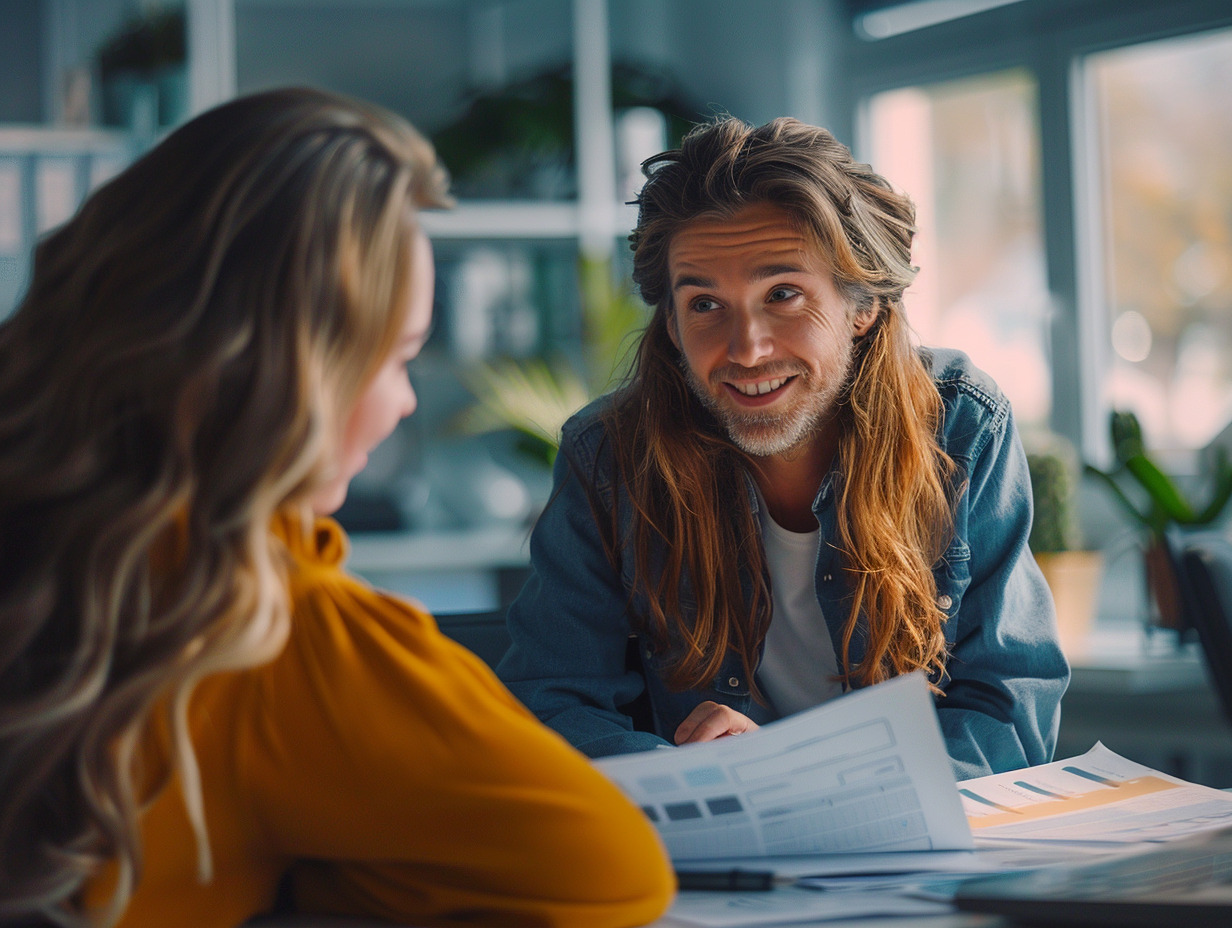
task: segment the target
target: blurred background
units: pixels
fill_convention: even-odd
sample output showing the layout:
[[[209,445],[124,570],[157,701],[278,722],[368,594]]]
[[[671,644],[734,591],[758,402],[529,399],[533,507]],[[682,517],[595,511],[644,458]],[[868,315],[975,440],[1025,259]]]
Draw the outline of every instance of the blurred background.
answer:
[[[1066,705],[1089,697],[1101,732],[1127,711],[1116,701],[1144,692],[1163,715],[1208,699],[1202,751],[1153,733],[1132,756],[1212,781],[1228,778],[1232,733],[1208,689],[1192,631],[1171,609],[1150,558],[1183,531],[1226,530],[1232,480],[1222,455],[1232,442],[1232,8],[1221,0],[322,0],[0,0],[0,319],[19,302],[37,237],[71,215],[83,197],[185,118],[233,95],[284,84],[311,84],[374,100],[404,115],[432,138],[453,175],[458,209],[425,217],[438,261],[437,329],[413,372],[421,408],[374,457],[340,516],[354,536],[353,566],[377,582],[419,597],[437,613],[499,609],[516,591],[526,570],[528,529],[548,496],[554,441],[562,418],[614,383],[647,310],[628,290],[628,238],[642,159],[676,143],[691,124],[723,112],[756,124],[784,114],[826,126],[918,204],[917,281],[906,297],[909,317],[922,343],[961,347],[1008,392],[1033,463],[1041,564],[1054,554],[1080,554],[1075,593],[1049,575],[1064,612],[1066,646],[1084,677]],[[1133,479],[1132,455],[1148,460],[1156,481]],[[1078,751],[1087,730],[1066,733]]]

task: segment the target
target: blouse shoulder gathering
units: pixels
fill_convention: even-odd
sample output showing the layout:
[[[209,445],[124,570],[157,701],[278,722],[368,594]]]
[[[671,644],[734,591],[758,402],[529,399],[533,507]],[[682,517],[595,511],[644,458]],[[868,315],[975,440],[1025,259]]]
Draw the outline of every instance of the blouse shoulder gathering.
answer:
[[[484,924],[543,922],[592,926],[637,924],[652,920],[665,909],[673,889],[669,866],[656,833],[640,812],[578,753],[531,716],[481,660],[441,634],[431,614],[407,601],[376,590],[342,570],[347,538],[335,521],[319,518],[306,530],[288,518],[273,529],[287,544],[293,629],[284,653],[252,678],[253,716],[263,720],[245,753],[245,777],[280,853],[299,861],[292,884],[301,907],[316,912],[383,916],[430,925],[484,912]]]

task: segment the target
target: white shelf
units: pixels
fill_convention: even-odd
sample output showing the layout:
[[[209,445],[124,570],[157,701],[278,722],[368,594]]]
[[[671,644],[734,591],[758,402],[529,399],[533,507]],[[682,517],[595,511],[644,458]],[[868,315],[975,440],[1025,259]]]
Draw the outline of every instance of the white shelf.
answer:
[[[575,202],[490,201],[466,201],[450,210],[425,212],[422,218],[425,231],[431,238],[443,240],[490,239],[574,239],[580,236],[582,229],[581,207]],[[614,237],[627,235],[636,223],[636,208],[625,204],[618,204],[614,207],[611,233]]]
[[[35,125],[10,125],[0,126],[0,154],[7,155],[45,154],[56,155],[95,154],[103,152],[129,155],[133,146],[132,138],[122,131],[94,128],[69,128]]]

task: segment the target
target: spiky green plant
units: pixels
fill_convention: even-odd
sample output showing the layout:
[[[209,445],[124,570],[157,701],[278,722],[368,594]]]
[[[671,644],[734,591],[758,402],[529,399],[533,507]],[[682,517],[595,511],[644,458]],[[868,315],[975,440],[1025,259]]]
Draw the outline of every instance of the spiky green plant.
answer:
[[[1172,526],[1195,527],[1209,524],[1219,517],[1232,495],[1232,468],[1224,448],[1215,448],[1210,498],[1204,506],[1196,505],[1186,498],[1171,477],[1165,474],[1146,454],[1140,423],[1133,412],[1113,411],[1110,417],[1110,429],[1115,461],[1113,468],[1105,471],[1088,464],[1085,469],[1087,473],[1101,480],[1130,518],[1146,528],[1154,542],[1165,542],[1167,530]],[[1145,501],[1135,502],[1127,488],[1135,485],[1145,493]]]
[[[1036,450],[1027,451],[1027,459],[1033,498],[1034,517],[1027,545],[1035,555],[1073,550],[1080,546],[1078,523],[1075,509],[1073,476],[1076,471],[1076,456],[1068,446],[1060,443],[1059,438]]]

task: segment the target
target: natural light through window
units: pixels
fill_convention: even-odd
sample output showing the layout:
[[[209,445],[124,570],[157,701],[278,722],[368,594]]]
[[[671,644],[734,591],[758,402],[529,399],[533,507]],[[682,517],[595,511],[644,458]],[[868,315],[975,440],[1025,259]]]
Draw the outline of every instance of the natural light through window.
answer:
[[[1232,105],[1232,32],[1224,32],[1151,43],[1092,55],[1085,61],[1098,113],[1098,176],[1102,185],[1104,290],[1111,349],[1101,391],[1104,404],[1137,412],[1150,443],[1161,449],[1195,450],[1207,444],[1232,418]]]
[[[869,157],[875,169],[916,201],[918,230],[912,258],[921,270],[905,301],[909,320],[924,344],[961,348],[996,380],[1012,401],[1019,426],[1047,426],[1052,404],[1048,346],[1051,306],[1047,288],[1042,235],[1036,83],[1025,71],[1005,71],[973,78],[900,89],[874,95],[869,106]]]

